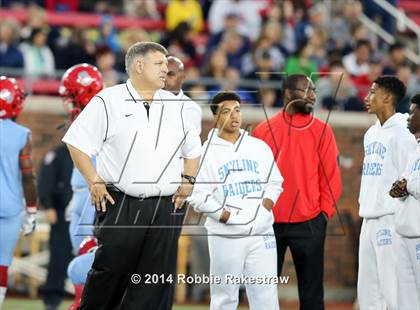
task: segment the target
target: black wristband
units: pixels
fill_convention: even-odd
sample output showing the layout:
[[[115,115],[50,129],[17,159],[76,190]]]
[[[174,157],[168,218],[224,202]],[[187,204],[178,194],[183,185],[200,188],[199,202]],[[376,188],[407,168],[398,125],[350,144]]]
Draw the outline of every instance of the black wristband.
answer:
[[[196,178],[194,176],[184,175],[186,174],[181,174],[182,178],[186,179],[191,185],[194,185],[196,181]]]

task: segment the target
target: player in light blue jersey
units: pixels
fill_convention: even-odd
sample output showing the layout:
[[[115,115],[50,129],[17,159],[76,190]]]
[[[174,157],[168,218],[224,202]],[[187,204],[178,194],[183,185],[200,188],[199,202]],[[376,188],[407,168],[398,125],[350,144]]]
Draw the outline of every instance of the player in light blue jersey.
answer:
[[[97,244],[97,240],[94,236],[90,236],[85,238],[81,244],[77,254],[79,255],[71,261],[68,267],[67,272],[69,278],[75,286],[75,302],[70,306],[69,310],[75,310],[79,309],[81,297],[88,273],[93,263],[96,250],[98,246]]]
[[[83,109],[98,92],[104,88],[102,76],[98,69],[94,66],[87,64],[78,64],[68,69],[64,74],[62,78],[59,93],[62,98],[69,115],[69,122],[72,123]],[[79,250],[85,238],[93,235],[93,225],[95,217],[95,209],[91,203],[88,185],[85,179],[76,167],[74,167],[71,182],[73,193],[72,199],[66,211],[68,219],[70,220],[69,231],[74,255],[79,255]],[[78,256],[69,264],[68,273],[70,279],[75,287],[75,302],[71,305],[70,309],[77,309],[79,305],[82,291],[87,274],[91,267],[93,260],[93,252],[88,255]],[[92,161],[95,166],[95,157],[93,157]]]
[[[26,236],[35,230],[35,217],[37,210],[37,197],[35,180],[32,161],[31,133],[29,129],[15,123],[15,120],[23,109],[24,92],[17,84],[15,80],[1,75],[0,80],[0,193],[0,305],[0,309],[7,291],[8,269],[12,261],[14,250],[21,230]],[[24,210],[26,202],[26,211],[24,217],[21,216]]]
[[[59,93],[62,98],[69,115],[69,121],[72,122],[89,102],[99,91],[103,89],[103,81],[102,76],[96,67],[88,64],[78,64],[68,69],[64,74],[62,78]],[[67,210],[67,214],[70,221],[69,231],[73,249],[75,255],[79,252],[79,247],[85,237],[93,234],[92,230],[95,214],[95,209],[91,206],[88,185],[86,181],[79,171],[74,166],[71,182],[73,192],[73,196]],[[95,157],[91,160],[95,163]]]

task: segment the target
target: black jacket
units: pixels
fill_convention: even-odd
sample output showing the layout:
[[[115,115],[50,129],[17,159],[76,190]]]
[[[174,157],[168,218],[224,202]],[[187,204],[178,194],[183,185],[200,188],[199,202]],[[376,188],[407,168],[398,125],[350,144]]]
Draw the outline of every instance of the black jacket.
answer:
[[[68,150],[64,143],[60,145],[45,155],[39,170],[37,186],[38,186],[38,195],[42,206],[46,209],[53,208],[59,211],[64,211],[66,207],[69,203],[72,197],[71,179],[73,168],[73,163]]]

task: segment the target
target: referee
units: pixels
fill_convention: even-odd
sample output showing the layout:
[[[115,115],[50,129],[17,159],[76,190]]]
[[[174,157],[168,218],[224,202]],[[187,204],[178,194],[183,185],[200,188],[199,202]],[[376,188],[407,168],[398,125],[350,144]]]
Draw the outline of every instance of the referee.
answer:
[[[96,95],[73,123],[63,139],[68,146],[75,165],[88,181],[92,202],[96,208],[95,234],[100,243],[83,293],[80,309],[172,309],[172,285],[176,282],[174,276],[178,239],[184,213],[183,204],[185,199],[191,192],[199,162],[201,147],[200,139],[196,131],[187,129],[192,127],[182,113],[182,104],[172,93],[162,90],[168,70],[165,47],[153,42],[140,42],[131,46],[127,52],[125,62],[129,78],[126,83],[105,89]],[[96,171],[92,165],[90,157],[95,155],[97,159]],[[141,280],[133,283],[133,274],[140,274]]]

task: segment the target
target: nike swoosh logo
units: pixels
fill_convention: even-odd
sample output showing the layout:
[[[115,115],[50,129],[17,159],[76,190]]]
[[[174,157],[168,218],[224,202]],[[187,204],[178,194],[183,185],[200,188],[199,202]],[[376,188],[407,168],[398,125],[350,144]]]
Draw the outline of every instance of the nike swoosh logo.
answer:
[[[129,117],[130,116],[134,114],[125,114],[125,117]]]

